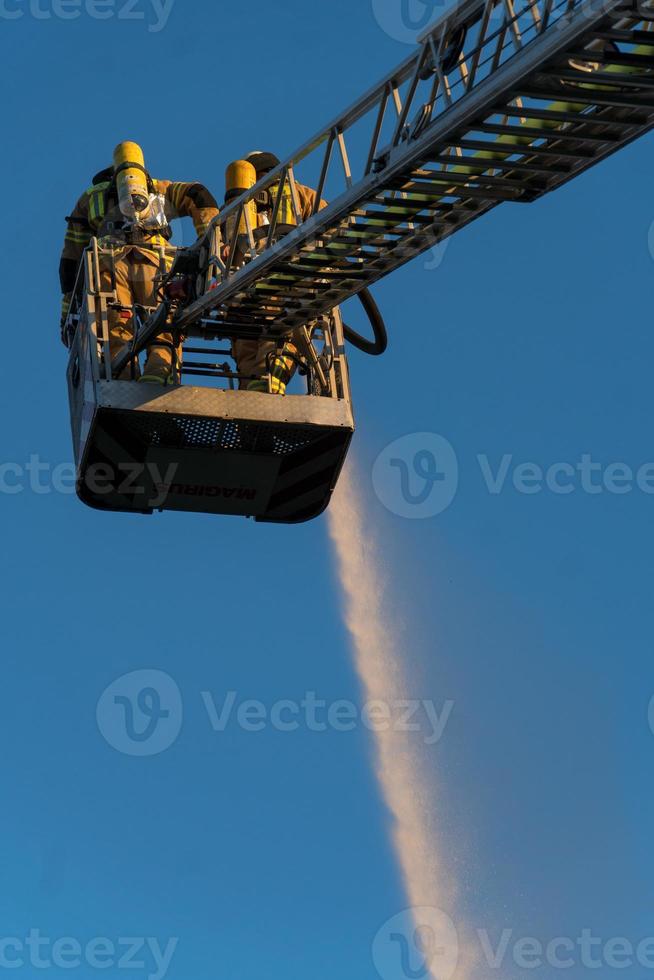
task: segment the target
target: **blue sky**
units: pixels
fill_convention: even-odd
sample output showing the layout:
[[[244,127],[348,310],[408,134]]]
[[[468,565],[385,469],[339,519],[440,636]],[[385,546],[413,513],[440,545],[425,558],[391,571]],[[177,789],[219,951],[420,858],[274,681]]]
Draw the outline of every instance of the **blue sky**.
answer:
[[[371,763],[371,735],[361,724],[353,731],[249,731],[232,718],[221,733],[211,728],[206,691],[219,707],[230,690],[271,708],[282,699],[360,700],[324,520],[292,529],[193,515],[117,516],[88,511],[69,493],[36,491],[24,475],[21,493],[7,490],[32,457],[52,468],[71,460],[57,274],[65,215],[120,139],[139,139],[156,177],[203,181],[221,197],[225,164],[254,147],[290,152],[407,54],[399,0],[222,4],[177,0],[164,26],[149,0],[140,0],[127,20],[122,0],[100,21],[88,5],[74,21],[55,16],[56,5],[8,0],[0,6],[5,145],[2,163],[5,353],[2,459],[4,665],[0,712],[5,793],[0,815],[0,937],[71,937],[80,944],[123,937],[179,938],[167,974],[173,980],[373,979],[372,939],[406,904]],[[504,928],[514,937],[625,937],[634,945],[652,934],[651,783],[654,746],[647,710],[653,694],[651,584],[654,498],[634,485],[630,493],[520,493],[511,480],[518,464],[623,463],[635,470],[653,461],[651,286],[651,140],[649,136],[536,205],[500,208],[453,239],[437,258],[419,259],[376,288],[392,337],[383,360],[351,355],[361,487],[386,565],[418,698],[455,704],[444,738],[430,751],[449,863],[461,886],[461,916],[498,942]],[[459,461],[458,492],[445,513],[412,521],[387,511],[372,489],[372,463],[392,440],[427,431],[448,439]],[[95,707],[109,684],[138,670],[164,671],[180,691],[184,723],[169,749],[143,759],[117,750],[99,732]],[[488,492],[479,457],[495,472],[507,456],[508,479],[499,493]],[[104,971],[51,966],[45,974],[93,976]],[[525,975],[508,954],[500,980]],[[145,967],[107,974],[145,977],[154,973],[147,955]],[[16,977],[43,976],[26,958]],[[639,980],[650,971],[635,965],[619,972]],[[545,965],[533,975],[554,978],[561,972]],[[593,975],[613,976],[606,962]]]

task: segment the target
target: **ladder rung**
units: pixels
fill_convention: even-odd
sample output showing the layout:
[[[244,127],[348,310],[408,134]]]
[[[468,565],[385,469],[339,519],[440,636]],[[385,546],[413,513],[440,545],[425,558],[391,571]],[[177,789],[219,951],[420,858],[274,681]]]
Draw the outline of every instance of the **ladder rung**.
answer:
[[[291,262],[297,261],[303,264],[314,264],[320,267],[324,262],[324,251],[321,246],[319,247],[314,243],[310,248],[305,251],[300,251],[297,256],[291,258]],[[331,267],[337,269],[361,268],[360,263],[354,263],[344,259],[336,261],[333,260],[329,263]]]
[[[397,227],[403,222],[399,221],[387,222],[382,225],[381,223],[368,223],[360,221],[354,224],[351,224],[348,228],[343,230],[344,237],[352,236],[355,237],[364,237],[368,236],[372,233],[378,237],[387,234],[402,234],[402,232],[396,232],[392,230]]]
[[[356,223],[351,223],[345,228],[340,229],[335,233],[340,236],[346,238],[350,236],[354,238],[368,235],[371,231],[378,236],[382,236],[386,234],[394,234],[391,227],[396,227],[402,222],[396,221],[391,223],[391,225],[385,224],[368,224],[358,220]]]
[[[390,239],[376,244],[373,240],[364,241],[360,239],[355,241],[351,238],[334,237],[330,239],[325,239],[326,246],[342,246],[346,248],[351,252],[355,252],[358,254],[367,254],[362,252],[363,248],[371,249],[378,253],[383,247],[387,248],[395,244]]]
[[[624,128],[630,128],[634,125],[644,125],[649,121],[649,117],[644,115],[627,119],[617,119],[594,113],[579,114],[528,106],[511,106],[497,107],[496,113],[510,116],[532,118],[562,122],[568,122],[587,125],[609,125]],[[558,93],[553,97],[555,101],[560,100],[562,94]],[[538,95],[537,98],[547,98],[547,96]]]
[[[619,76],[605,72],[594,72],[588,76],[592,79],[592,83],[579,83],[581,73],[571,68],[562,68],[545,73],[540,77],[549,78],[557,78],[574,83],[578,82],[585,91],[592,91],[596,83],[612,87],[618,90],[628,88],[645,89],[651,91],[654,87],[654,78],[637,75],[627,76]],[[611,94],[610,90],[607,94]]]
[[[414,204],[416,208],[415,213],[417,215],[421,212],[427,209],[433,210],[437,210],[445,215],[453,210],[454,204],[447,202],[440,203],[435,205],[431,204],[427,201],[421,202],[408,199],[406,203],[408,207]],[[397,197],[390,197],[386,196],[374,201],[374,204],[380,204],[384,206],[398,204],[399,200]],[[404,179],[406,181],[410,180],[410,175],[406,175]]]
[[[406,209],[413,208],[411,221],[415,221],[417,216],[423,211],[430,210],[438,210],[444,213],[451,211],[454,205],[447,202],[440,204],[432,204],[428,201],[418,201],[406,199]],[[373,204],[382,206],[385,208],[398,204],[398,197],[379,197]],[[404,183],[412,178],[410,174],[406,174],[402,179]],[[404,203],[400,206],[404,209]]]
[[[521,192],[524,187],[523,182],[509,178],[480,175],[472,175],[450,171],[424,171],[416,174],[416,178],[411,187],[411,194],[415,186],[417,193],[421,193],[420,188],[425,187],[434,190],[441,188],[440,193],[444,194],[447,189],[472,182],[475,186],[482,190],[488,187],[492,189],[513,189],[517,192]]]
[[[638,44],[649,45],[653,46],[654,34],[648,31],[634,30],[623,30],[617,29],[613,30],[610,29],[606,30],[593,31],[593,37],[599,39]]]
[[[636,100],[628,96],[617,93],[612,93],[573,86],[562,86],[561,89],[553,88],[548,89],[535,87],[521,90],[519,94],[524,97],[547,101],[573,101],[582,104],[623,108],[644,109],[654,110],[654,102],[642,99]]]
[[[485,188],[458,185],[451,186],[451,187],[444,192],[448,196],[453,197],[480,199],[486,201],[510,201],[518,199],[527,189],[524,185],[519,185],[519,192],[508,184],[504,190],[489,187]],[[498,179],[498,185],[504,182]]]
[[[332,252],[328,252],[323,245],[319,250],[313,249],[314,256],[311,261],[316,261],[338,268],[339,262],[356,267],[365,268],[362,262],[354,262],[348,261],[347,257],[342,254],[337,255]]]
[[[324,267],[319,270],[310,267],[304,270],[307,275],[314,275],[321,278],[328,278],[339,279],[348,278],[352,279],[357,278],[365,278],[364,270],[356,270],[355,274],[337,269]],[[294,264],[281,267],[282,271],[293,270],[297,268],[299,264],[295,263]]]
[[[412,213],[409,215],[398,215],[390,219],[394,225],[401,223],[413,223],[421,225],[426,225],[433,224],[437,216],[422,215],[417,213]],[[363,217],[373,220],[383,219],[387,215],[387,211],[365,211]]]
[[[269,290],[277,297],[288,295],[295,296],[308,291],[313,292],[327,291],[330,287],[329,284],[320,280],[325,278],[320,273],[310,272],[306,276],[297,278],[294,282],[283,281],[275,282],[275,272],[273,272],[266,278],[266,287],[263,291]]]
[[[383,206],[385,212],[391,214],[395,211],[399,211],[403,213],[412,212],[419,213],[422,209],[421,202],[406,196],[398,196],[398,191],[383,190],[379,196],[367,202],[363,205],[363,209],[371,207]],[[412,177],[413,171],[409,170],[398,176],[398,180],[402,180],[407,183]],[[453,207],[447,203],[440,206],[440,210],[446,211]],[[383,194],[388,196],[381,196]]]
[[[261,325],[261,306],[253,297],[232,306],[239,316],[246,318],[246,326],[253,320]],[[266,325],[270,326],[273,323],[288,310],[301,309],[304,304],[296,301],[289,301],[277,308],[272,312],[269,310],[266,311],[269,318]]]
[[[595,143],[602,143],[609,142],[615,139],[608,136],[580,134],[576,134],[571,130],[550,129],[533,127],[528,127],[529,136],[535,139],[543,139],[561,141],[569,141]],[[477,127],[478,131],[492,134],[525,137],[525,126],[516,126],[484,123]],[[552,149],[542,146],[534,148],[540,152],[560,155],[562,151]],[[577,150],[565,151],[577,157]],[[460,142],[454,145],[462,145]]]
[[[654,68],[654,55],[647,55],[623,52],[617,52],[606,50],[577,50],[566,52],[566,57],[578,60],[599,63],[603,65],[614,65],[618,67],[631,67]],[[652,48],[654,49],[654,33],[651,37]]]
[[[407,209],[402,212],[398,209],[396,213],[390,213],[385,210],[367,210],[362,213],[358,213],[355,215],[357,222],[362,222],[380,227],[386,227],[390,229],[407,224],[421,224],[430,222],[435,216],[420,214],[425,210],[424,206],[417,210],[409,210]]]
[[[280,289],[291,288],[298,282],[302,280],[302,276],[295,276],[292,280],[286,275],[282,281],[279,277],[283,274],[278,272],[276,268],[272,268],[266,275],[265,279],[260,280],[255,286],[260,292],[279,291]]]
[[[342,262],[333,258],[327,263],[323,257],[304,256],[300,255],[298,259],[292,260],[289,264],[291,269],[297,265],[301,268],[307,268],[316,273],[320,272],[326,267],[335,273],[346,275],[351,277],[360,273],[364,274],[366,270],[362,264],[357,262]]]
[[[285,304],[287,297],[300,298],[304,296],[310,296],[317,292],[323,292],[327,291],[331,288],[329,284],[313,280],[310,283],[304,280],[291,285],[287,283],[283,284],[267,280],[265,289],[259,288],[259,297],[264,303],[267,302],[266,298],[260,294],[269,290],[280,303],[283,298]]]
[[[287,297],[299,298],[305,295],[314,295],[317,293],[327,291],[332,288],[331,281],[338,276],[338,281],[343,279],[342,275],[320,271],[319,276],[322,281],[318,281],[315,273],[308,273],[306,278],[302,282],[298,283],[291,289],[286,290],[284,295]],[[279,293],[279,287],[276,287],[276,292]]]
[[[284,308],[284,304],[280,299],[271,297],[262,297],[253,292],[249,293],[237,300],[232,304],[234,308],[239,307],[239,312],[247,316],[251,312],[258,312],[260,316],[275,316]],[[261,307],[261,300],[265,298],[266,308],[264,312]]]
[[[464,149],[487,151],[505,151],[509,154],[519,154],[523,156],[541,156],[545,158],[558,158],[562,157],[579,158],[591,158],[595,155],[590,151],[581,149],[577,150],[566,148],[559,149],[546,146],[535,146],[531,144],[523,145],[516,143],[498,143],[494,141],[470,140],[462,140],[455,144]],[[556,139],[555,134],[550,134],[552,139]]]
[[[566,174],[570,172],[570,168],[547,162],[540,164],[515,161],[499,157],[489,157],[482,159],[464,156],[458,159],[465,161],[463,165],[482,170],[492,169],[509,170],[528,173],[539,173]],[[528,148],[523,147],[519,150],[507,151],[507,156],[520,152],[524,156],[528,156],[530,152]],[[436,157],[433,162],[447,162],[449,158],[442,158]]]

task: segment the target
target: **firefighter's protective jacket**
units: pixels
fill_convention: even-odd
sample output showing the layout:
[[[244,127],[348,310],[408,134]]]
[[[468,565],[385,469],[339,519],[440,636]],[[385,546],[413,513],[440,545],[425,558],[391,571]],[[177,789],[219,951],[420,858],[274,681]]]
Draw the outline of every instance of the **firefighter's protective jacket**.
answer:
[[[198,237],[203,235],[212,219],[219,214],[215,199],[205,186],[196,182],[186,183],[152,179],[151,214],[135,238],[126,228],[126,221],[119,208],[113,180],[103,180],[89,188],[81,197],[67,220],[68,225],[60,265],[60,278],[62,294],[69,294],[73,291],[81,258],[92,237],[96,235],[101,245],[131,245],[142,250],[167,245],[171,234],[169,224],[174,218],[191,217]]]
[[[306,221],[312,216],[317,196],[316,191],[299,183],[295,183],[298,195],[302,220]],[[318,209],[319,211],[327,207],[327,202],[321,199]]]

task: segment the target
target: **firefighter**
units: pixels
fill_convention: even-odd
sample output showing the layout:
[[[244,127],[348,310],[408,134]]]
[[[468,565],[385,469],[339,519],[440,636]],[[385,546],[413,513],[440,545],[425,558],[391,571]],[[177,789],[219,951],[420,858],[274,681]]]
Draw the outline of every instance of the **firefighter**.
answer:
[[[235,340],[233,344],[233,352],[237,365],[237,372],[247,377],[240,381],[240,387],[252,391],[285,394],[286,388],[294,373],[297,363],[297,347],[289,340],[283,350],[273,357],[278,348],[274,341]],[[271,152],[255,151],[245,159],[255,168],[257,182],[281,163],[279,158]],[[300,219],[307,221],[314,213],[317,192],[296,182]],[[290,200],[290,186],[277,218],[278,229],[283,232],[283,226],[288,225],[288,231],[296,223]],[[270,206],[264,206],[258,209],[257,226],[264,227],[270,222]],[[321,199],[318,210],[327,206],[327,202]],[[270,389],[268,379],[270,373]]]
[[[92,185],[81,197],[67,220],[68,225],[60,266],[60,279],[63,296],[61,321],[62,338],[66,344],[64,331],[81,258],[92,237],[96,235],[100,248],[112,250],[101,254],[100,263],[101,288],[105,292],[116,292],[117,303],[109,308],[108,317],[110,348],[112,359],[133,339],[133,304],[149,307],[157,305],[156,291],[158,275],[171,268],[174,250],[169,243],[172,234],[169,221],[179,217],[191,217],[198,237],[203,235],[212,219],[218,214],[216,201],[204,185],[196,182],[184,183],[153,179],[145,169],[143,154],[137,143],[125,142],[116,147],[113,166],[95,176]],[[170,333],[160,335],[148,349],[146,363],[140,381],[165,385],[178,382],[179,353]],[[138,365],[125,368],[120,379],[130,379],[139,371]]]

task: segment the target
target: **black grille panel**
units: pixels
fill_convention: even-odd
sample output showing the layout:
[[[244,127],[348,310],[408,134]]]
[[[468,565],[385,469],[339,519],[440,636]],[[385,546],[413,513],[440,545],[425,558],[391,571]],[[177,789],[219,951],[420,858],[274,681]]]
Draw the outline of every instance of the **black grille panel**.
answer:
[[[287,424],[283,426],[191,416],[130,412],[116,412],[116,421],[130,429],[135,437],[147,445],[173,449],[211,449],[217,451],[253,452],[281,456],[288,456],[320,439],[324,434],[308,427]]]

